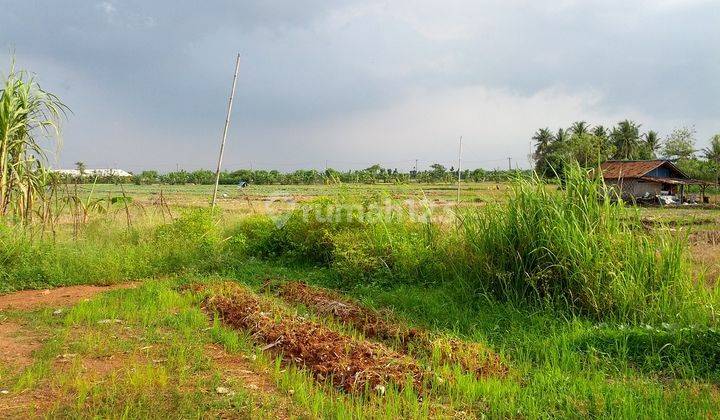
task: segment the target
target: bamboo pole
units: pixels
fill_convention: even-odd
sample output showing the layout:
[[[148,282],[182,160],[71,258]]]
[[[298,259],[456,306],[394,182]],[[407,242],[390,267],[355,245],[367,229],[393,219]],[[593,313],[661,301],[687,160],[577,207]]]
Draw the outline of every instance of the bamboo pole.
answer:
[[[219,155],[216,172],[215,182],[212,199],[212,208],[215,208],[222,161],[227,134],[229,126],[233,102],[240,62],[240,55],[238,52],[236,60],[236,64],[228,106],[226,119],[223,132]]]
[[[462,149],[462,136],[460,136],[459,143],[458,163],[457,194],[457,205],[461,204],[460,203],[461,175]]]

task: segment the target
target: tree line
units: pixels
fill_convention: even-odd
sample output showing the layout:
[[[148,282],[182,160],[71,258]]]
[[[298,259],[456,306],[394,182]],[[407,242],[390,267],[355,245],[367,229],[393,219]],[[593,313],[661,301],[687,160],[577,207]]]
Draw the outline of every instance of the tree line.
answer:
[[[710,140],[710,146],[700,150],[696,149],[697,133],[694,127],[680,127],[663,137],[655,130],[642,131],[642,125],[626,119],[609,128],[601,125],[592,125],[584,121],[577,121],[568,128],[560,128],[553,132],[550,128],[541,128],[532,135],[535,146],[533,157],[535,162],[535,170],[539,175],[550,178],[563,176],[566,166],[577,163],[586,168],[595,167],[608,160],[644,160],[662,158],[674,161],[689,177],[716,182],[720,173],[720,134],[714,135]]]
[[[283,172],[276,170],[259,170],[243,169],[232,171],[224,171],[220,173],[219,183],[223,185],[237,185],[243,183],[259,185],[288,185],[346,183],[408,183],[412,182],[425,183],[442,183],[457,182],[458,172],[454,167],[448,168],[438,163],[433,163],[428,169],[419,171],[401,171],[396,168],[386,168],[376,164],[364,169],[342,171],[331,168],[321,171],[312,169]],[[191,171],[181,170],[164,173],[153,170],[146,170],[134,175],[130,178],[111,175],[99,177],[85,175],[81,176],[63,176],[64,182],[73,183],[123,183],[183,185],[188,184],[209,185],[215,183],[215,172],[208,170],[199,170]],[[530,176],[532,171],[487,170],[478,168],[462,170],[460,175],[462,180],[468,182],[492,181],[497,182],[508,180],[519,175]],[[76,165],[82,175],[84,165]]]

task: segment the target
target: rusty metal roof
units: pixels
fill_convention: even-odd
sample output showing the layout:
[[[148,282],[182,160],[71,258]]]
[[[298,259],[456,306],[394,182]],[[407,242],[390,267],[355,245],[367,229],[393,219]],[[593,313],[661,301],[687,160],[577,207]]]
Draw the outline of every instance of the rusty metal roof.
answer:
[[[601,164],[600,168],[604,178],[607,179],[632,178],[639,178],[644,176],[651,171],[663,165],[669,165],[676,171],[681,174],[684,175],[672,162],[665,160],[643,160],[641,161],[607,161]]]

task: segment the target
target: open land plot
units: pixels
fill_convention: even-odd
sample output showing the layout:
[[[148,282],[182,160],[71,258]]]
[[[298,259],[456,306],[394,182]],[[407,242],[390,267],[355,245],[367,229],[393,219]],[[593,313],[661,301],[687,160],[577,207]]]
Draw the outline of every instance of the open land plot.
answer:
[[[720,410],[718,347],[720,339],[713,328],[665,321],[631,322],[619,317],[599,318],[525,300],[502,298],[464,286],[472,277],[452,278],[470,264],[483,265],[478,254],[467,254],[477,243],[460,241],[455,227],[442,225],[419,230],[413,223],[346,224],[302,224],[302,220],[266,218],[327,197],[351,196],[354,201],[391,199],[397,203],[419,195],[452,204],[455,194],[453,187],[377,186],[283,186],[300,204],[275,201],[274,186],[247,187],[251,204],[233,187],[221,187],[220,215],[196,211],[207,206],[210,186],[163,187],[164,206],[156,204],[159,186],[124,186],[133,204],[115,203],[109,212],[92,212],[87,222],[76,224],[68,213],[43,240],[25,241],[21,235],[4,235],[2,289],[0,297],[0,351],[9,356],[0,361],[0,417],[135,417],[426,418],[670,417],[685,418],[710,417]],[[718,209],[627,208],[628,217],[640,211],[637,236],[667,235],[688,242],[696,277],[711,285],[718,276],[718,255],[711,240],[719,220]],[[507,203],[512,188],[506,184],[476,184],[462,191],[468,211]],[[121,187],[97,185],[93,193],[96,197],[123,195]],[[465,259],[435,268],[456,253]],[[222,294],[234,284],[243,294]],[[43,289],[67,285],[82,285],[74,288]]]

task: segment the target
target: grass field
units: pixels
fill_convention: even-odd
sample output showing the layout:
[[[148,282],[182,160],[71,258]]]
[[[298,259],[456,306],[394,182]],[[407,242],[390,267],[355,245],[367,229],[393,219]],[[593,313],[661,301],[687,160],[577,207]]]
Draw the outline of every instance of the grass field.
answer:
[[[221,186],[218,212],[207,211],[210,186],[81,186],[80,195],[87,201],[126,194],[133,200],[97,205],[84,222],[68,211],[53,229],[4,227],[0,232],[0,350],[7,356],[0,361],[0,416],[5,417],[189,418],[193,417],[290,418],[544,418],[567,417],[638,418],[713,418],[720,409],[720,339],[715,308],[720,300],[714,286],[720,275],[720,210],[712,208],[637,208],[607,205],[590,198],[597,192],[589,181],[579,181],[560,192],[555,185],[463,184],[461,207],[456,207],[453,185],[251,186],[243,190]],[[288,284],[310,285],[303,296],[284,293]],[[82,289],[84,284],[125,286],[117,289]],[[37,290],[16,300],[13,291]],[[71,286],[56,295],[41,290]]]

